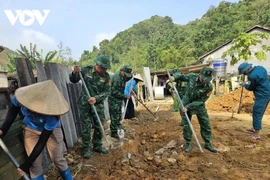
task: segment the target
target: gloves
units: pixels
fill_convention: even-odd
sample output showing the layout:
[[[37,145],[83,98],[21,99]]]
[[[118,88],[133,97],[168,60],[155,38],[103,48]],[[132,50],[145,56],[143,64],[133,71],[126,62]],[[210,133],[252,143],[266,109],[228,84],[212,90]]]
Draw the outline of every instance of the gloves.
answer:
[[[169,77],[170,82],[174,82],[175,80],[176,79],[172,76]]]
[[[0,129],[0,138],[4,137],[3,136],[3,133],[1,127]]]
[[[248,85],[250,85],[250,81],[246,81],[246,82],[241,81],[240,83],[239,81],[239,85],[243,86]]]

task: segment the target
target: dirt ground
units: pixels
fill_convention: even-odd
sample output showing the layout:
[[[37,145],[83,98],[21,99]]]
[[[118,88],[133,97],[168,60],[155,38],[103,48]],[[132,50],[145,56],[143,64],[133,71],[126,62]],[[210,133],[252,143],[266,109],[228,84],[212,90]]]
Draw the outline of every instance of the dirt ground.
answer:
[[[184,148],[185,142],[182,135],[179,112],[171,112],[172,106],[172,102],[170,98],[167,102],[160,103],[160,110],[156,114],[159,118],[156,122],[149,112],[145,110],[142,105],[137,108],[137,114],[138,120],[125,120],[123,124],[126,130],[124,139],[118,141],[113,138],[107,137],[113,144],[108,155],[103,155],[93,152],[93,156],[88,160],[81,158],[80,143],[75,147],[68,150],[67,159],[75,180],[95,180],[99,179],[103,180],[112,179],[143,179],[148,180],[161,179],[179,179],[183,180],[187,179],[194,180],[203,179],[207,180],[218,179],[231,179],[235,180],[250,179],[270,179],[269,168],[270,170],[270,115],[265,115],[263,121],[263,130],[261,134],[261,140],[251,140],[248,138],[251,134],[245,131],[251,126],[252,121],[249,113],[252,105],[253,98],[246,97],[244,100],[251,99],[244,104],[242,114],[235,113],[232,119],[231,109],[236,106],[239,99],[237,92],[224,96],[212,98],[207,103],[213,134],[213,145],[219,149],[219,153],[212,153],[204,149],[204,143],[199,133],[200,131],[198,122],[195,116],[192,119],[192,123],[203,150],[203,154],[199,149],[194,138],[193,141],[194,146],[192,152],[188,153],[184,152]],[[60,179],[58,174],[53,166],[47,173],[47,179],[51,180],[56,179]],[[147,106],[155,112],[155,105],[148,104]],[[106,140],[103,144],[106,145]]]

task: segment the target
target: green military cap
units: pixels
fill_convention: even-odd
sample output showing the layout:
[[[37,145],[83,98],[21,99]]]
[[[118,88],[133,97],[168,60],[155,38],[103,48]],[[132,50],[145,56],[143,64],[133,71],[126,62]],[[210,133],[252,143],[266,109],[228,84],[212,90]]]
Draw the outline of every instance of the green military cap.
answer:
[[[128,78],[132,76],[131,71],[132,73],[132,69],[130,65],[125,65],[120,69],[123,70],[125,74]]]
[[[110,62],[109,58],[107,56],[101,55],[97,57],[94,61],[95,62],[102,67],[106,69],[111,69]]]
[[[212,78],[213,75],[213,71],[214,72],[213,68],[205,67],[201,69],[200,73],[203,79],[206,83],[208,83],[212,80],[213,76]]]
[[[178,68],[174,68],[173,70],[172,68],[172,73],[176,73],[180,71],[179,70]]]

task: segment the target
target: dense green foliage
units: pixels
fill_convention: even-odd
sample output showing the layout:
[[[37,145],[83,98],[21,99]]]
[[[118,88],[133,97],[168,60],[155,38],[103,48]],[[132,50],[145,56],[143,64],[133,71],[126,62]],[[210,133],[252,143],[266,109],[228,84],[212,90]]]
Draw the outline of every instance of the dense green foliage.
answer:
[[[264,39],[268,39],[270,34],[266,33],[256,32],[254,33],[240,33],[238,37],[233,40],[232,45],[227,51],[223,53],[222,57],[225,58],[229,56],[231,58],[230,65],[234,65],[241,60],[245,60],[246,61],[251,60],[255,57],[259,60],[265,60],[267,59],[266,54],[267,51],[270,51],[270,46],[269,46],[262,44],[262,40]],[[251,47],[259,46],[257,45],[261,45],[261,48],[258,50]]]
[[[112,61],[113,71],[119,68],[122,64],[127,63],[132,65],[135,70],[140,71],[143,66],[149,66],[153,70],[159,70],[176,66],[179,67],[189,65],[197,61],[200,56],[218,46],[238,36],[238,34],[255,25],[270,27],[270,0],[242,0],[237,3],[233,3],[222,1],[217,8],[213,6],[204,14],[202,18],[192,21],[185,25],[180,25],[174,24],[172,19],[166,15],[166,17],[154,16],[149,19],[145,20],[134,25],[130,28],[117,34],[112,40],[104,40],[99,44],[100,48],[94,47],[91,51],[85,50],[82,55],[80,61],[81,65],[89,64],[93,64],[93,60],[97,55],[102,54],[109,56]]]

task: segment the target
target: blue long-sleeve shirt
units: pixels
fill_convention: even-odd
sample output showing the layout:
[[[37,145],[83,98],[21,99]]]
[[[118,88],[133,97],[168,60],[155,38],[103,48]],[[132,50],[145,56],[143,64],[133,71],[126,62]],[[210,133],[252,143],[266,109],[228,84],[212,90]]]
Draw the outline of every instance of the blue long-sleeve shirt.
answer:
[[[13,96],[12,99],[12,104],[17,107],[21,107],[21,111],[24,117],[24,121],[25,125],[31,129],[33,129],[39,131],[43,131],[44,127],[47,130],[52,131],[58,126],[60,125],[60,120],[58,120],[57,121],[56,116],[51,116],[39,114],[34,115],[31,111],[27,110],[27,108],[23,107],[17,100],[15,96]]]
[[[126,96],[130,93],[129,92],[132,85],[132,89],[135,93],[136,89],[136,81],[134,80],[129,82],[128,82],[126,86],[124,91],[124,95]],[[129,94],[132,96],[132,93]]]
[[[267,72],[265,68],[261,66],[254,66],[253,70],[248,74],[248,79],[250,82],[249,84],[245,84],[244,86],[247,90],[252,91],[253,91],[255,98],[270,98],[270,88],[268,76]]]

